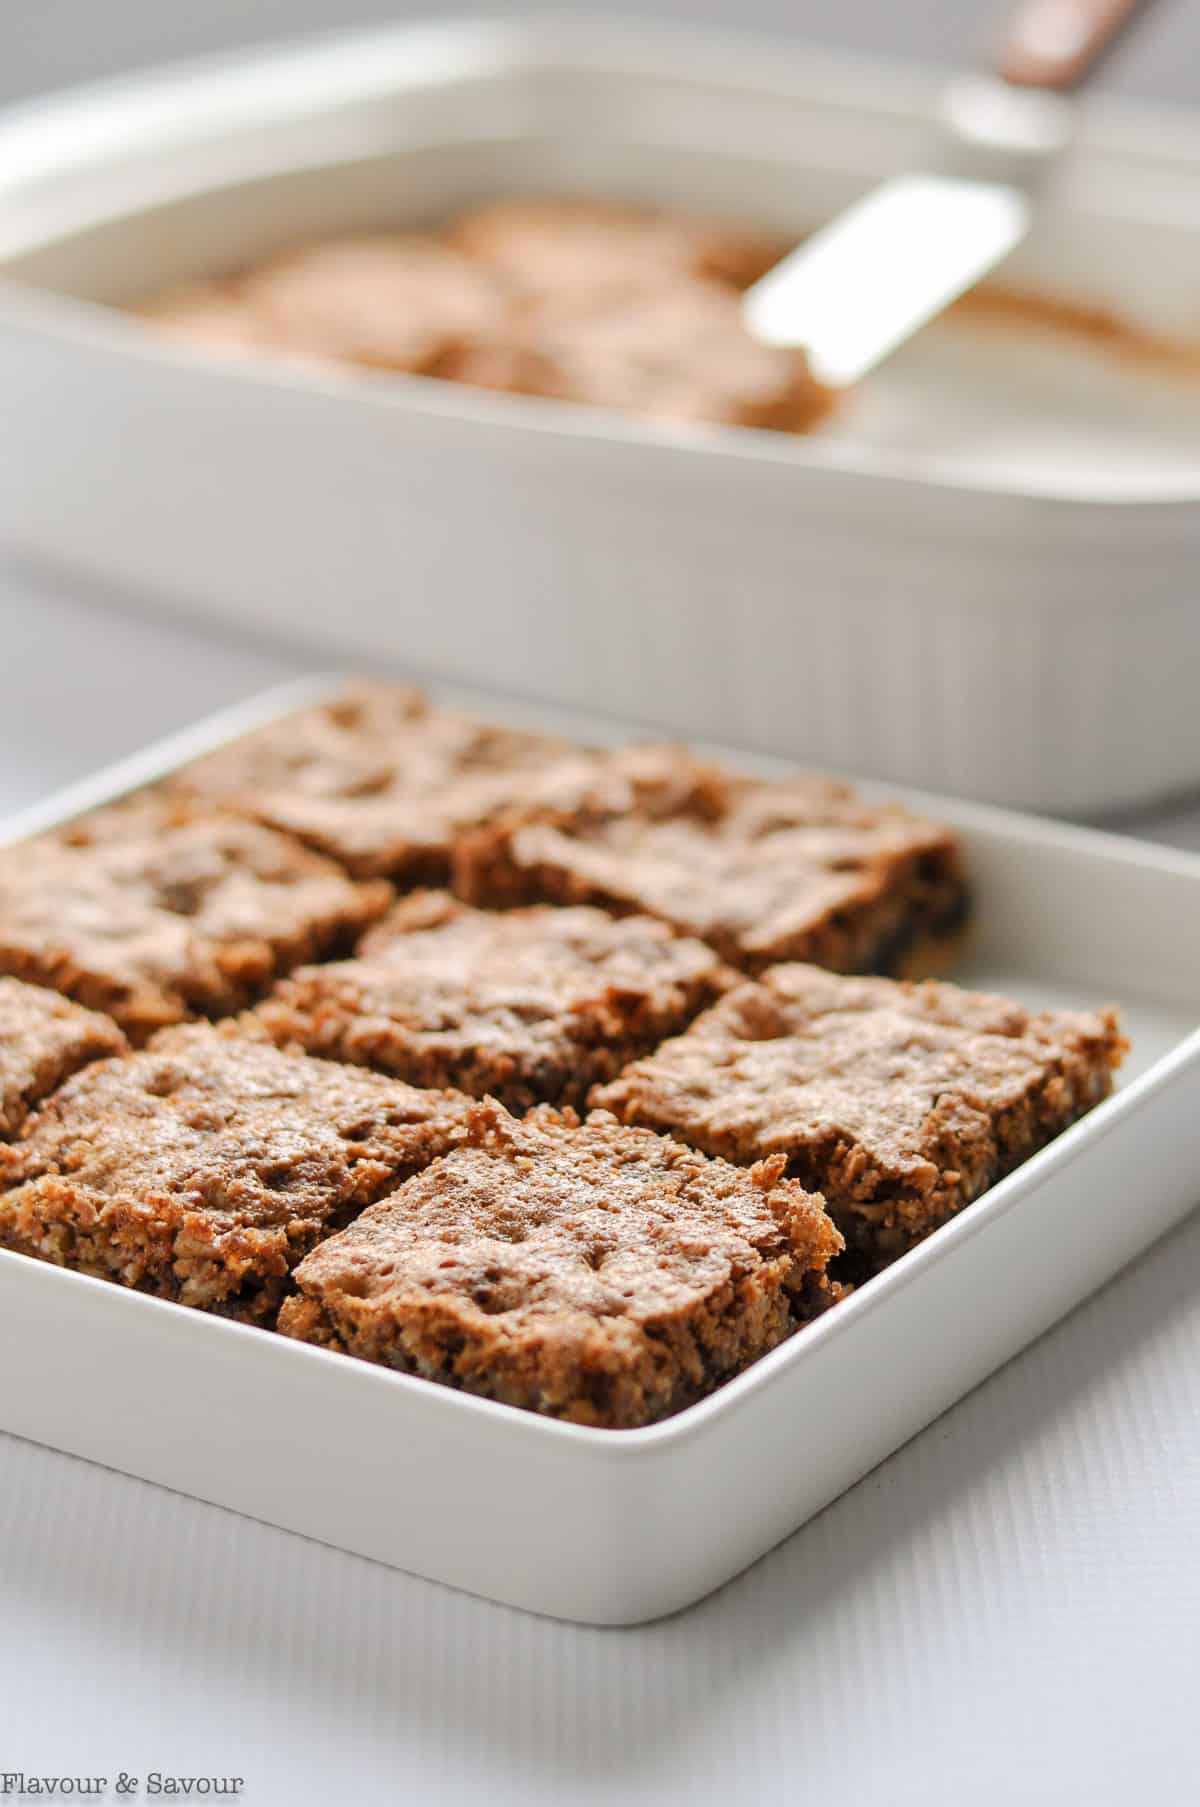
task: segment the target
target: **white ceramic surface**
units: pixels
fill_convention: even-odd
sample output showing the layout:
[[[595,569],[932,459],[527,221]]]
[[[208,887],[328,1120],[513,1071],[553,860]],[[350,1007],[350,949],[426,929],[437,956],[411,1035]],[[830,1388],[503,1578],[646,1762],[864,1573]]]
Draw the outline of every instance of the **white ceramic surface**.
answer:
[[[967,806],[934,804],[963,833],[981,901],[970,959],[956,977],[1005,989],[1035,1005],[1112,997],[1121,1004],[1135,1049],[1119,1093],[877,1280],[701,1405],[644,1432],[609,1433],[556,1424],[0,1252],[0,1427],[340,1546],[526,1609],[602,1625],[654,1618],[694,1601],[778,1542],[1185,1215],[1196,1200],[1200,1123],[1193,1104],[1200,1062],[1200,951],[1193,930],[1200,893],[1200,858]],[[280,706],[274,697],[235,711],[88,782],[10,823],[10,835],[27,834],[134,786]]]
[[[402,657],[418,670],[528,692],[815,761],[1051,811],[1092,812],[1170,794],[1200,779],[1200,617],[1193,578],[1200,541],[1200,383],[1064,335],[953,319],[923,336],[869,383],[832,428],[806,439],[741,431],[670,431],[584,409],[409,379],[307,374],[275,363],[223,363],[163,342],[95,302],[127,300],[173,279],[225,266],[308,231],[433,216],[475,195],[533,189],[597,190],[707,207],[799,232],[920,152],[937,84],[815,54],[661,30],[556,21],[405,29],[149,77],[10,113],[0,132],[1,373],[8,429],[0,440],[0,540],[78,573],[110,579],[176,609],[215,612],[348,654]],[[1200,133],[1179,117],[1097,108],[1005,277],[1187,343],[1200,342]]]

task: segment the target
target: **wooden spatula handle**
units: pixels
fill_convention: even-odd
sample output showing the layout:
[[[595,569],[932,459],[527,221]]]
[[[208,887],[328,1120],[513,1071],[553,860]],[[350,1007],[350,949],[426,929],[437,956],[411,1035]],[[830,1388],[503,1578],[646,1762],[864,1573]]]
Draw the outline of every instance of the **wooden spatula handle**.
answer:
[[[1059,90],[1075,89],[1092,71],[1133,18],[1148,9],[1149,0],[1020,0],[1001,49],[999,73],[1014,84]]]

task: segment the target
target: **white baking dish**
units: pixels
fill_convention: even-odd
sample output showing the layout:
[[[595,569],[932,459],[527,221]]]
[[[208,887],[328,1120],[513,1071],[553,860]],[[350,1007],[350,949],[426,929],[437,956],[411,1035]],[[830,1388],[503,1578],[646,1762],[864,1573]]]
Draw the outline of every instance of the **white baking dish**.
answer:
[[[1097,812],[1199,784],[1200,380],[1072,338],[952,323],[935,328],[871,381],[837,425],[807,440],[736,430],[669,430],[557,403],[501,397],[419,379],[304,374],[266,363],[219,364],[98,306],[241,261],[310,231],[431,218],[480,195],[560,188],[679,202],[800,232],[921,150],[938,83],[795,49],[658,29],[556,21],[400,29],[137,79],[11,113],[0,126],[0,277],[0,459],[0,540],[185,609],[204,609],[357,655],[403,656],[414,670],[505,687],[831,765],[1055,812]],[[1200,347],[1200,131],[1177,117],[1098,108],[1052,187],[1040,225],[1007,272],[1015,284],[1103,308],[1156,335]]]
[[[659,1426],[632,1432],[600,1432],[550,1421],[0,1252],[0,1427],[385,1562],[527,1609],[595,1623],[635,1623],[685,1606],[730,1577],[802,1523],[1093,1290],[1200,1201],[1200,939],[1200,858],[971,806],[932,804],[961,829],[979,893],[979,918],[970,959],[956,976],[1042,1003],[1118,1000],[1135,1045],[1120,1092],[898,1264],[709,1399]],[[47,827],[147,781],[281,707],[278,695],[231,714],[111,770],[11,824],[5,840]],[[595,724],[483,706],[491,715],[597,735]],[[750,769],[779,772],[780,762],[756,760]]]

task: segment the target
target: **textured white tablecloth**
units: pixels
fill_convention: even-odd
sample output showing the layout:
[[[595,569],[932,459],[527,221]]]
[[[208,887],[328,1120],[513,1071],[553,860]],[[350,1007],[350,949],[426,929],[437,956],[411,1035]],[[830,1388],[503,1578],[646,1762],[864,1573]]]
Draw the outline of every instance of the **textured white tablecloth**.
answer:
[[[712,1802],[724,1807],[807,1800],[831,1807],[1012,1807],[1017,1803],[1174,1807],[1200,1800],[1194,1709],[1200,1670],[1200,1219],[1193,1220],[750,1572],[690,1613],[631,1633],[569,1628],[490,1606],[15,1439],[0,1437],[0,1773],[241,1775],[252,1807],[329,1802],[338,1807]],[[0,810],[7,810],[220,705],[303,668],[284,655],[77,602],[43,581],[0,573]],[[1200,811],[1181,811],[1149,826],[1183,844],[1200,845]]]

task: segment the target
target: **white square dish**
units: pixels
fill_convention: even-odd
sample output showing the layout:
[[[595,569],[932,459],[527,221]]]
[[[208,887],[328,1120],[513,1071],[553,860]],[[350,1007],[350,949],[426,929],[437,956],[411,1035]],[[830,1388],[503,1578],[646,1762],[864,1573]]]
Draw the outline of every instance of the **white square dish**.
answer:
[[[738,429],[672,429],[589,409],[412,378],[305,372],[276,360],[220,360],[168,341],[111,309],[177,280],[234,267],[291,239],[369,224],[425,221],[496,192],[595,192],[685,205],[799,234],[922,152],[941,78],[867,67],[805,50],[682,30],[545,20],[410,27],[153,75],[16,111],[0,121],[0,373],[7,429],[0,444],[0,540],[182,610],[206,610],[353,655],[403,657],[418,671],[554,699],[794,757],[1010,804],[1075,814],[1140,803],[1200,783],[1195,687],[1200,658],[1200,379],[1074,338],[944,322],[879,371],[828,428],[804,438]],[[1170,113],[1092,110],[1005,282],[1115,318],[1195,352],[1200,345],[1200,131]]]
[[[610,1433],[553,1422],[0,1251],[0,1428],[432,1578],[529,1610],[603,1625],[640,1622],[688,1605],[762,1555],[1093,1290],[1200,1202],[1200,940],[1200,858],[923,796],[912,800],[960,830],[979,899],[972,948],[955,978],[1006,991],[1031,1004],[1117,1001],[1134,1047],[1118,1092],[913,1252],[704,1402],[646,1430]],[[4,840],[20,839],[149,781],[298,700],[291,693],[264,698],[138,756],[8,824]],[[493,716],[612,739],[592,723],[453,696]],[[778,772],[779,762],[753,761],[751,769]]]

